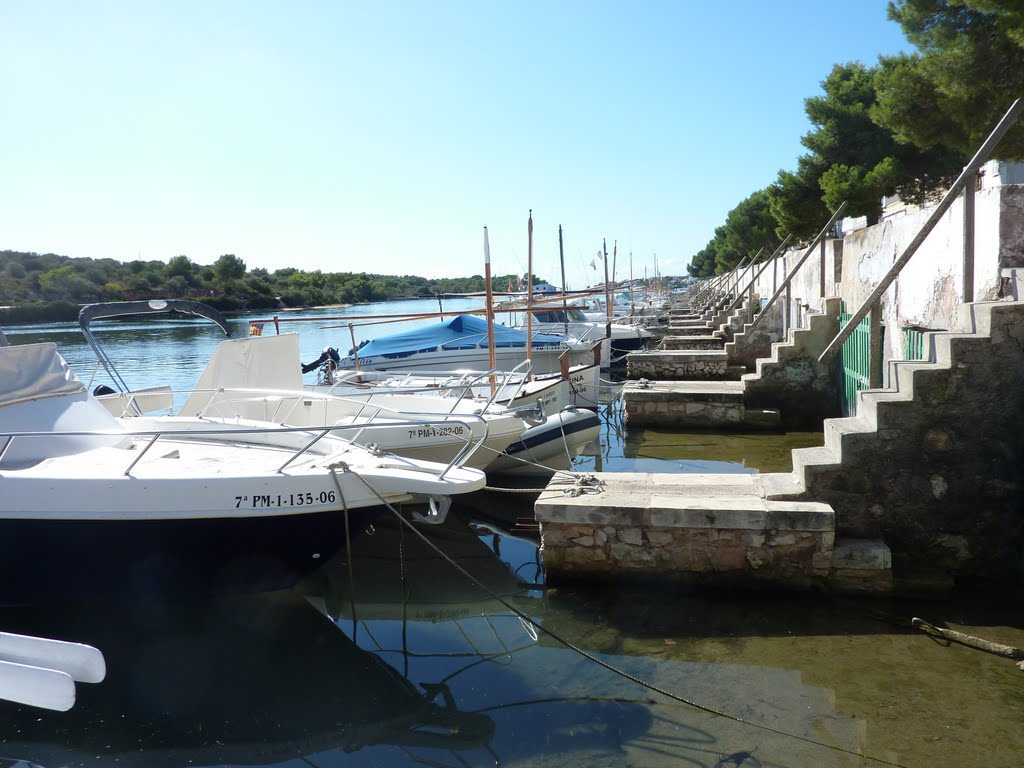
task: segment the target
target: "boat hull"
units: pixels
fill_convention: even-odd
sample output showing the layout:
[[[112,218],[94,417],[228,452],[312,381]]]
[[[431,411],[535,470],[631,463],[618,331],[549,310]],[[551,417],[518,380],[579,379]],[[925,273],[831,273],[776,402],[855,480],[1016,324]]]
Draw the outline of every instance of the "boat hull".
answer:
[[[583,447],[598,437],[600,433],[600,416],[589,410],[570,407],[548,417],[544,423],[526,431],[521,439],[511,445],[486,468],[488,474],[548,477],[555,471],[568,470]]]
[[[7,605],[36,605],[96,599],[166,597],[270,591],[294,586],[343,548],[346,541],[344,512],[337,510],[275,516],[190,518],[170,520],[125,519],[91,520],[57,519],[0,519],[0,603]],[[349,529],[355,538],[387,510],[382,505],[349,510]]]

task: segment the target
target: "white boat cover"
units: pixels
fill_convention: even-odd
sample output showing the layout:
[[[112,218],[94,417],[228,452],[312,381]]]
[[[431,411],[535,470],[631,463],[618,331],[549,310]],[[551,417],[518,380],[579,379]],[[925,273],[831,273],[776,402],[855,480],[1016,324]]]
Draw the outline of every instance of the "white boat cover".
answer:
[[[302,391],[303,383],[297,333],[224,340],[218,345],[198,381],[193,392],[177,414],[184,416],[196,416],[201,412],[217,389],[249,389]]]
[[[0,407],[8,406],[43,398],[77,394],[86,391],[83,383],[77,379],[64,360],[57,352],[55,343],[41,343],[0,347]]]
[[[49,457],[74,454],[100,447],[127,445],[130,439],[116,435],[125,428],[89,393],[57,352],[53,343],[0,347],[0,438],[11,433],[44,433],[37,437],[17,437],[9,444],[2,458],[2,467],[41,461]],[[53,432],[80,432],[92,434],[69,435],[45,434]]]

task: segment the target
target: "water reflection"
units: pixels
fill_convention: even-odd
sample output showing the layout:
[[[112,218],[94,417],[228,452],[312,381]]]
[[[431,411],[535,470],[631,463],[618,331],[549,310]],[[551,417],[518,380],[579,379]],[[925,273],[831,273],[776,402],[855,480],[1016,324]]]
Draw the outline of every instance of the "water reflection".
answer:
[[[79,701],[69,713],[51,713],[0,702],[0,757],[48,766],[110,765],[447,766],[839,766],[872,765],[848,753],[864,751],[901,765],[1011,764],[1021,745],[1021,681],[1012,662],[960,648],[942,648],[910,628],[906,616],[923,614],[937,621],[989,622],[982,634],[998,641],[1021,645],[1024,629],[993,626],[1008,608],[986,615],[981,604],[918,604],[786,595],[715,595],[673,587],[544,589],[534,542],[468,524],[462,507],[442,526],[422,526],[426,541],[395,520],[377,523],[300,590],[200,603],[77,606],[55,611],[7,610],[0,612],[2,629],[88,642],[104,650],[108,680],[79,688]],[[693,702],[741,718],[740,723],[674,701],[594,664],[545,630],[633,676]],[[447,557],[460,563],[484,588],[457,574]]]

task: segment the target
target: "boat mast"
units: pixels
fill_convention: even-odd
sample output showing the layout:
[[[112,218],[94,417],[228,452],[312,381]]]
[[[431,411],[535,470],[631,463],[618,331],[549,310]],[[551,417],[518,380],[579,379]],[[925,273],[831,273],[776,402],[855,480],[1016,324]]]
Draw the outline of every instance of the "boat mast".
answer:
[[[493,371],[496,366],[495,354],[493,300],[491,281],[491,270],[489,244],[487,227],[485,225],[484,230],[485,285],[487,330],[488,338],[488,361],[489,369]]]
[[[568,290],[565,277],[564,264],[563,234],[561,225],[559,225],[559,249],[562,287],[563,307],[563,316],[565,324],[565,335],[568,335],[567,297],[565,292]]]
[[[634,283],[633,266],[632,254],[631,250],[629,255],[630,275],[630,301],[631,305],[630,310],[630,314],[631,322],[633,322],[635,318],[635,297],[634,293],[635,287]]]
[[[609,282],[608,261],[607,257],[606,240],[602,240],[602,256],[604,264],[605,291],[606,297],[606,337],[610,338],[611,334],[612,312],[611,295]]]
[[[533,231],[532,212],[530,208],[528,220],[528,262],[527,279],[528,283],[527,290],[527,343],[526,352],[527,360],[531,360],[532,356],[532,328],[533,294],[532,251],[532,235]]]

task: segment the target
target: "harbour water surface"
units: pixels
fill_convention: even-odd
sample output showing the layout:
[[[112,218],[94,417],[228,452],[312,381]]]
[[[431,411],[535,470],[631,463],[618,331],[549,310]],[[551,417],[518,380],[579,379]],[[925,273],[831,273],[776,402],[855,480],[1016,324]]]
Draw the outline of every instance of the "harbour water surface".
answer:
[[[78,686],[78,702],[69,713],[52,713],[0,702],[0,766],[85,766],[512,766],[975,766],[1016,765],[1024,747],[1024,674],[1011,661],[963,647],[940,645],[909,626],[913,615],[1013,646],[1024,646],[1024,607],[1015,595],[903,601],[783,594],[711,594],[670,586],[546,587],[536,541],[516,521],[529,515],[533,494],[511,488],[457,503],[444,526],[410,526],[391,515],[353,537],[353,543],[303,586],[290,592],[172,603],[161,600],[0,610],[0,629],[92,643],[105,653],[109,672],[103,684]],[[821,434],[713,435],[628,430],[614,401],[605,408],[601,440],[579,460],[578,471],[731,472],[786,471],[791,447],[820,444]],[[218,339],[211,325],[177,320],[110,323],[96,332],[131,387],[167,383],[182,390],[193,384]],[[94,358],[74,326],[5,329],[13,343],[53,340],[82,378],[90,380]],[[303,359],[315,359],[328,344],[347,352],[347,331],[307,323],[299,328]],[[360,307],[366,315],[436,308],[436,302]]]

